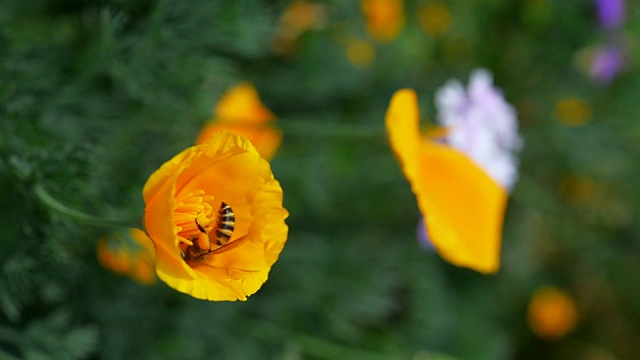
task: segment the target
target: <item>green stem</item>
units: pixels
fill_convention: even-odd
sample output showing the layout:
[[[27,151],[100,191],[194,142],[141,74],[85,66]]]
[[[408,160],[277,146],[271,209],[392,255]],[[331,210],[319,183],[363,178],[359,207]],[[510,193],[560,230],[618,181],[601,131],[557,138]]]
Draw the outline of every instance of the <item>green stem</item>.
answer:
[[[71,208],[61,203],[50,195],[40,184],[36,184],[33,189],[35,194],[41,202],[54,211],[69,218],[82,223],[94,226],[115,228],[122,227],[139,227],[139,225],[135,223],[137,222],[118,219],[103,218],[87,214]]]
[[[314,357],[332,360],[332,359],[375,360],[382,360],[405,359],[410,357],[406,354],[404,356],[380,353],[351,347],[297,332],[292,332],[269,321],[251,319],[252,329],[255,335],[267,340],[274,341],[281,343],[293,342],[300,346],[305,353]]]

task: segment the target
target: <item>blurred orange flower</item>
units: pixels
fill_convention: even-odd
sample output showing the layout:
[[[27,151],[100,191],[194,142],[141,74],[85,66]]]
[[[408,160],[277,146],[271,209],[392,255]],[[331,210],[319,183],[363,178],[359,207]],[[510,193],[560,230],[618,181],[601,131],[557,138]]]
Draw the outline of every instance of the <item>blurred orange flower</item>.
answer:
[[[502,223],[508,192],[464,153],[433,138],[426,137],[420,132],[418,103],[415,91],[408,89],[401,89],[394,94],[386,114],[386,126],[390,143],[417,198],[418,206],[425,219],[429,238],[440,255],[446,260],[454,265],[468,267],[483,273],[492,273],[499,270]]]
[[[362,11],[366,24],[366,28],[369,34],[375,39],[382,42],[387,42],[396,38],[400,33],[404,27],[405,22],[404,9],[404,5],[402,0],[361,0],[361,5]]]
[[[284,10],[279,20],[278,27],[276,33],[274,47],[277,52],[284,55],[292,53],[295,49],[297,39],[306,31],[312,29],[320,29],[326,24],[327,18],[325,7],[323,3],[312,1],[294,1]]]
[[[224,130],[214,134],[208,141],[185,150],[167,162],[151,175],[143,190],[143,195],[146,206],[144,218],[146,229],[156,248],[156,271],[160,279],[175,289],[200,299],[216,300],[244,300],[259,289],[266,280],[271,267],[277,259],[287,239],[288,228],[284,221],[289,214],[282,206],[282,190],[279,183],[274,178],[269,165],[246,138]]]
[[[152,242],[141,229],[130,229],[125,233],[114,233],[109,236],[100,239],[97,246],[97,255],[98,259],[104,267],[111,270],[116,273],[129,276],[138,282],[145,285],[153,284],[156,280],[154,272],[154,260],[155,254]]]
[[[531,328],[535,334],[542,338],[549,339],[556,339],[564,336],[572,330],[573,330],[577,322],[577,309],[575,303],[572,298],[560,289],[553,287],[543,287],[536,290],[533,295],[529,304],[528,311],[528,321]]]
[[[254,86],[248,83],[242,83],[228,90],[218,102],[214,110],[214,118],[204,126],[197,138],[196,143],[201,144],[205,142],[220,130],[225,129],[245,137],[253,144],[263,158],[269,160],[273,158],[282,140],[282,133],[268,124],[275,118],[270,110],[263,105]]]

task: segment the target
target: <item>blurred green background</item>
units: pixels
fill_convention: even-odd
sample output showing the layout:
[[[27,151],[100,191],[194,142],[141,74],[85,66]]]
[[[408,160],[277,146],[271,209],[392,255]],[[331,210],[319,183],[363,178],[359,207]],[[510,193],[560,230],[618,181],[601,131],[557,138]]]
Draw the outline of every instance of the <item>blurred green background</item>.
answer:
[[[322,19],[312,28],[294,35],[283,51],[277,36],[282,26],[280,18],[290,2],[249,0],[145,1],[108,0],[98,1],[25,0],[0,2],[0,358],[25,359],[630,359],[640,355],[640,186],[640,77],[635,39],[640,38],[640,12],[635,2],[626,5],[626,23],[612,31],[599,25],[594,1],[498,0],[405,1],[403,30],[391,41],[378,41],[367,32],[359,1],[319,1]],[[115,229],[90,226],[57,214],[37,200],[32,187],[39,183],[64,204],[97,216],[138,220],[143,210],[141,190],[148,176],[162,163],[192,143],[222,93],[240,80],[254,83],[264,103],[276,114],[285,138],[271,166],[284,191],[284,204],[290,213],[288,243],[261,290],[246,302],[222,303],[198,301],[159,282],[149,288],[107,270],[96,260],[96,240]],[[434,117],[433,93],[450,78],[466,81],[471,70],[489,68],[507,100],[516,107],[525,144],[520,156],[520,178],[511,194],[505,220],[501,271],[489,277],[448,264],[416,242],[419,214],[414,197],[385,139],[384,114],[392,93],[403,86],[417,89],[425,123]],[[542,285],[562,288],[577,303],[578,323],[574,331],[558,339],[539,339],[527,324],[527,308],[533,292]],[[595,48],[614,42],[624,49],[623,69],[610,83],[594,82],[587,67]],[[418,15],[426,4],[440,5],[435,28],[421,25]]]

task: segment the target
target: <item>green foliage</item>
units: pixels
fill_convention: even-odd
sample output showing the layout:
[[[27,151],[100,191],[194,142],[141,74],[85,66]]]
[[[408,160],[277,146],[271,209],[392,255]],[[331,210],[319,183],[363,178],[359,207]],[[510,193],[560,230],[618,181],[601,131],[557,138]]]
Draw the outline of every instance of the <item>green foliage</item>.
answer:
[[[597,26],[592,1],[569,2],[488,0],[443,2],[454,17],[452,28],[441,37],[424,34],[415,15],[421,1],[406,1],[406,26],[400,37],[388,43],[375,43],[367,36],[357,1],[326,1],[327,26],[302,33],[292,54],[282,56],[272,47],[279,17],[289,2],[252,0],[142,1],[107,0],[101,1],[28,0],[0,2],[0,274],[0,358],[51,359],[201,359],[205,357],[231,359],[444,359],[632,358],[640,352],[640,244],[639,209],[640,95],[637,48],[629,47],[625,71],[609,86],[595,84],[584,72],[583,51],[612,37]],[[138,221],[144,209],[140,190],[154,169],[192,143],[223,90],[244,79],[255,83],[264,102],[278,117],[286,138],[271,166],[284,191],[290,231],[287,245],[262,289],[245,303],[207,303],[178,293],[161,283],[148,288],[106,271],[95,259],[96,240],[112,230],[73,220],[43,204],[33,190],[37,184],[66,206],[100,217]],[[521,131],[526,144],[520,155],[520,179],[512,193],[505,221],[502,267],[497,275],[485,276],[444,263],[435,253],[421,249],[415,238],[418,213],[415,199],[386,143],[383,120],[390,96],[397,88],[416,88],[425,120],[434,118],[433,91],[451,77],[466,80],[471,69],[489,67],[508,101],[518,108]],[[534,288],[550,284],[563,288],[576,299],[580,316],[577,330],[554,343],[538,339],[527,326],[526,309]],[[591,120],[579,127],[567,127],[553,114],[557,101],[570,96],[582,97],[592,108]],[[345,43],[354,36],[373,43],[376,60],[366,68],[348,62]],[[636,40],[640,34],[637,5],[628,2],[628,20],[620,36]],[[586,188],[577,188],[571,179],[587,179]]]

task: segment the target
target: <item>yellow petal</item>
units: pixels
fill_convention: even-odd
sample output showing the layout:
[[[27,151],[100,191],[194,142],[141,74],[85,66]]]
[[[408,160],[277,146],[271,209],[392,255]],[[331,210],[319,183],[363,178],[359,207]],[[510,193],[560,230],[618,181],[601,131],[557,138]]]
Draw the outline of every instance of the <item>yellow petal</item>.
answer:
[[[143,188],[143,198],[146,203],[152,201],[153,197],[159,193],[161,186],[166,186],[168,179],[176,173],[176,168],[180,166],[185,160],[189,158],[191,149],[187,149],[166,162],[150,176]]]
[[[193,278],[194,273],[182,260],[177,234],[180,229],[171,221],[175,204],[175,184],[177,176],[191,162],[187,160],[192,152],[191,147],[165,164],[150,177],[143,190],[143,195],[146,204],[145,209],[144,222],[147,233],[154,243],[156,254],[156,272],[159,278],[173,287],[170,283],[171,279],[184,278]]]
[[[409,89],[401,89],[394,94],[386,115],[386,125],[391,146],[399,161],[417,199],[419,208],[425,218],[430,239],[441,256],[450,263],[470,268],[485,273],[495,272],[499,269],[499,265],[502,222],[507,193],[480,168],[465,155],[454,149],[434,142],[422,140],[419,128],[419,117],[418,104],[415,92]]]
[[[225,121],[211,121],[204,126],[197,139],[196,144],[200,144],[205,142],[209,139],[216,133],[224,129],[228,130],[236,134],[246,137],[255,147],[263,158],[270,160],[273,158],[282,141],[282,135],[281,131],[267,125],[261,125],[243,124],[235,122]]]
[[[417,195],[419,207],[425,218],[428,233],[440,255],[452,264],[471,268],[483,273],[493,273],[499,269],[502,225],[507,195],[506,191],[501,187],[465,155],[450,147],[428,141],[421,146],[420,160],[423,165]]]
[[[216,106],[214,113],[216,117],[224,121],[228,121],[255,124],[263,124],[274,118],[273,114],[262,103],[254,86],[248,83],[243,83],[234,87],[225,93]]]
[[[420,132],[418,103],[416,93],[410,89],[400,89],[393,95],[386,114],[386,128],[388,133],[388,137],[393,150],[401,164],[404,174],[408,179],[412,187],[413,192],[416,193],[419,182],[420,164],[418,155],[419,153],[421,139]]]

